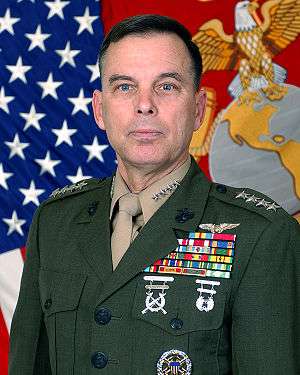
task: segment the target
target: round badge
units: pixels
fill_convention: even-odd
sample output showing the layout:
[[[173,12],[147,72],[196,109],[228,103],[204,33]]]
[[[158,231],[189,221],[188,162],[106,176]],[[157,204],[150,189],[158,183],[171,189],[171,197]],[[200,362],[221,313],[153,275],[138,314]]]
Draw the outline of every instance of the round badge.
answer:
[[[214,302],[213,298],[204,298],[203,296],[199,296],[199,297],[196,302],[196,304],[197,308],[201,311],[209,312],[210,311],[214,308]]]
[[[159,360],[157,364],[157,375],[165,375],[169,374],[170,375],[181,374],[188,375],[192,374],[192,363],[187,354],[182,351],[173,349],[164,353],[163,353]]]

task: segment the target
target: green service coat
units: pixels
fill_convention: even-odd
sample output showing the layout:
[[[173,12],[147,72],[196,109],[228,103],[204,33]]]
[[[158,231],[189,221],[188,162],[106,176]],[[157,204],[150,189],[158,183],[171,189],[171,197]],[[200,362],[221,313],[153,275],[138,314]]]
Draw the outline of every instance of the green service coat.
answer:
[[[111,233],[109,217],[112,177],[102,180],[90,179],[86,186],[76,184],[72,191],[65,189],[43,203],[37,210],[30,231],[27,247],[28,252],[23,274],[20,293],[11,328],[9,375],[153,375],[157,373],[156,366],[162,354],[172,349],[185,352],[192,361],[192,375],[300,375],[300,233],[298,223],[282,209],[268,209],[263,205],[256,205],[257,200],[235,198],[242,190],[215,184],[208,181],[193,160],[190,169],[178,188],[143,228],[124,256],[116,270],[112,272],[110,241]],[[165,256],[178,246],[177,238],[186,238],[190,232],[197,232],[199,223],[240,223],[237,227],[223,233],[236,233],[236,247],[232,271],[229,279],[211,277],[206,279],[220,282],[214,297],[214,308],[209,311],[201,311],[195,306],[199,294],[194,276],[160,274],[174,277],[166,292],[164,309],[166,313],[161,311],[142,313],[145,308],[146,286],[150,282],[144,280],[144,269]],[[111,319],[103,324],[96,320],[98,311],[111,312]],[[246,193],[252,196],[269,199],[247,188]]]

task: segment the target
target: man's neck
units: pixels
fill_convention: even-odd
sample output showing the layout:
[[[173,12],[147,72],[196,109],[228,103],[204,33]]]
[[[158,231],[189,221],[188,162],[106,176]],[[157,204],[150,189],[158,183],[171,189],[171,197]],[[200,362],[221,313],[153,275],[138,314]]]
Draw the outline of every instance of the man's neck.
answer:
[[[155,167],[146,166],[142,168],[137,166],[129,165],[118,159],[118,168],[119,172],[126,183],[130,191],[137,194],[176,169],[183,165],[189,156],[188,154],[183,157],[179,159],[175,162],[167,166],[166,165],[159,168],[157,166]]]

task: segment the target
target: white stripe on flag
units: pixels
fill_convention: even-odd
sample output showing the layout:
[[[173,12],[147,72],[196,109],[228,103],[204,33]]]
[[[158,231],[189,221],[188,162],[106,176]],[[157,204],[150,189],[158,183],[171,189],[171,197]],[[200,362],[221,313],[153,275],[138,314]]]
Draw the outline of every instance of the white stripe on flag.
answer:
[[[9,251],[0,255],[0,307],[9,333],[13,314],[17,302],[19,291],[23,267],[23,263],[24,264],[20,249],[14,249],[16,250]]]

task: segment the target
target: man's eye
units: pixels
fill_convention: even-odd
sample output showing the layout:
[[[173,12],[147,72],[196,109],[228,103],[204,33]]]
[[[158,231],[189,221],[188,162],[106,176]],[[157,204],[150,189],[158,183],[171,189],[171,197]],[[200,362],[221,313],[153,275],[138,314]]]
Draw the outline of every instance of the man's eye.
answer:
[[[162,89],[165,91],[171,91],[175,89],[176,89],[175,85],[167,83],[162,85]]]
[[[129,84],[125,84],[125,83],[120,85],[116,88],[119,90],[124,92],[128,92],[130,88],[130,85]]]

